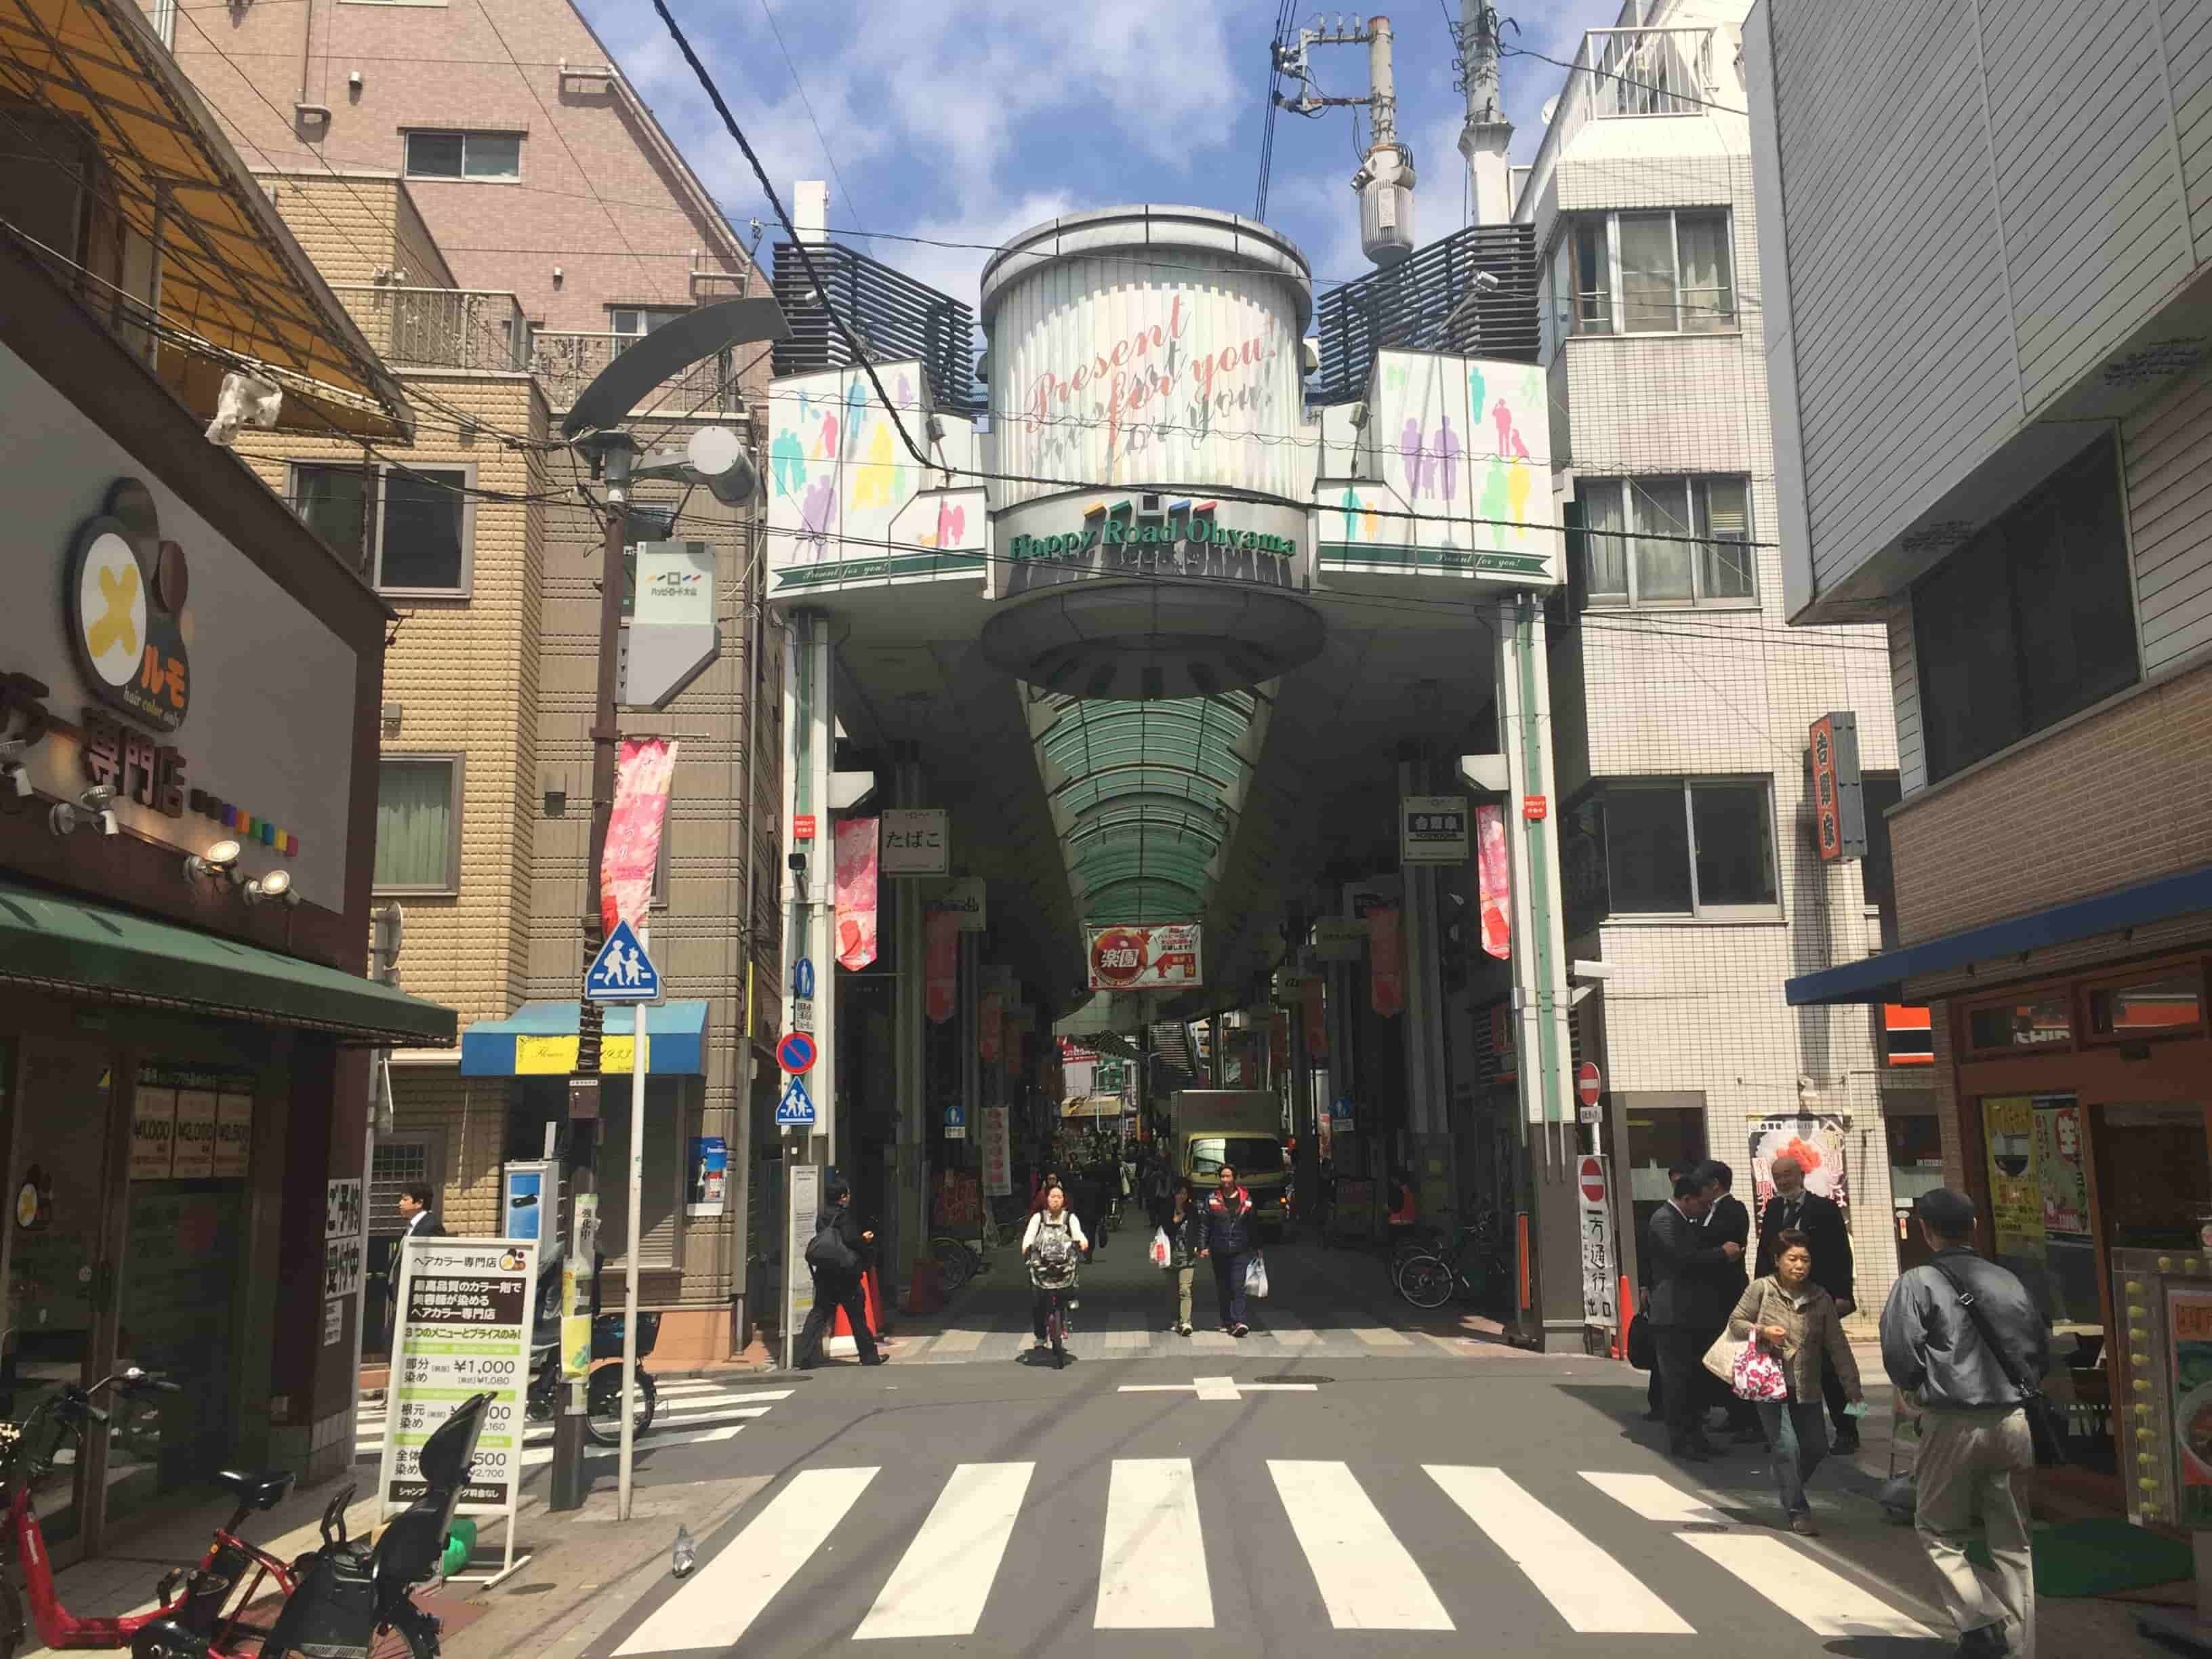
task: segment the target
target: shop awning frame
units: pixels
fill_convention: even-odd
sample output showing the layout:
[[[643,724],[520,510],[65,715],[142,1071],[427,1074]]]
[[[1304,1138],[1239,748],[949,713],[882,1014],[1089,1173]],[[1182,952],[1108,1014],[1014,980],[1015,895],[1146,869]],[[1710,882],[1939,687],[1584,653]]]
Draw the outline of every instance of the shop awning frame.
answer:
[[[245,943],[76,900],[0,884],[0,983],[71,997],[252,1024],[319,1031],[349,1043],[413,1048],[451,1046],[456,1039],[455,1012],[376,981]]]
[[[475,1023],[462,1034],[460,1074],[465,1077],[566,1076],[575,1071],[580,1004],[574,1002],[530,1002],[504,1019]],[[649,1037],[648,1076],[705,1076],[708,1005],[705,1000],[680,1000],[649,1006],[646,1028]],[[633,1066],[635,1029],[634,1008],[611,1006],[604,1012],[601,1075],[629,1075]]]
[[[2212,911],[2212,864],[2195,869],[1952,934],[1784,981],[1790,1006],[1900,1003],[1908,1000],[1904,988],[1908,981],[2147,925],[2194,912]]]

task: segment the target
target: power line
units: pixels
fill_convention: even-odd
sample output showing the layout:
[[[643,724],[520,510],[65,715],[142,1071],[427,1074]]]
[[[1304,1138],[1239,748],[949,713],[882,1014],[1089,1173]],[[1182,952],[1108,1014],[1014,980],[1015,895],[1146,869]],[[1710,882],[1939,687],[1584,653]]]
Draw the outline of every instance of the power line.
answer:
[[[1564,69],[1619,82],[1679,101],[1692,104],[1717,112],[1749,118],[1749,111],[1714,102],[1687,93],[1584,64],[1560,60],[1542,52],[1522,46],[1507,47],[1500,45],[1500,56],[1528,56]]]
[[[759,0],[762,11],[791,76],[795,88],[833,175],[850,211],[858,214],[858,209],[845,182],[805,88],[797,66],[782,36],[768,0]]]

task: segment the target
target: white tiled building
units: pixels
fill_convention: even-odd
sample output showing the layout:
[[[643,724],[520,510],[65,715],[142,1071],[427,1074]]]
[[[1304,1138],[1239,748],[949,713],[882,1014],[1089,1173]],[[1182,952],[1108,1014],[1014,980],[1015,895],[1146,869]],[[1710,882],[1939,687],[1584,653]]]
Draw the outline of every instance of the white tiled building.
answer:
[[[1614,30],[1590,31],[1556,101],[1534,165],[1516,173],[1516,218],[1534,226],[1544,271],[1544,357],[1551,392],[1557,487],[1587,526],[1567,613],[1554,629],[1551,661],[1570,954],[1614,969],[1577,1013],[1581,1054],[1601,1066],[1608,1098],[1604,1139],[1642,1218],[1668,1194],[1667,1164],[1702,1153],[1735,1166],[1739,1195],[1753,1203],[1752,1141],[1762,1119],[1811,1117],[1809,1140],[1845,1164],[1862,1309],[1877,1310],[1896,1269],[1891,1164],[1918,1164],[1917,1122],[1934,1108],[1923,1059],[1890,1060],[1880,1017],[1789,1009],[1782,987],[1790,976],[1880,949],[1887,874],[1880,809],[1897,798],[1888,663],[1878,629],[1786,629],[1750,149],[1740,49],[1745,0],[1627,0]],[[1822,861],[1813,830],[1808,729],[1832,710],[1856,714],[1875,861]],[[1909,1204],[1922,1175],[1899,1175],[1896,1200]]]

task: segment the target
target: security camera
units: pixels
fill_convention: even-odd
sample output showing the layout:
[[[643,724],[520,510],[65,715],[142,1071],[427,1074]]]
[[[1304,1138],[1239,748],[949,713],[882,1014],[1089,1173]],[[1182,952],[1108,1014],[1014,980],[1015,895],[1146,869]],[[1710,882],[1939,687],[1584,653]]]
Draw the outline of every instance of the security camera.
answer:
[[[803,874],[807,867],[807,855],[801,852],[793,852],[787,855],[787,866],[794,874]]]

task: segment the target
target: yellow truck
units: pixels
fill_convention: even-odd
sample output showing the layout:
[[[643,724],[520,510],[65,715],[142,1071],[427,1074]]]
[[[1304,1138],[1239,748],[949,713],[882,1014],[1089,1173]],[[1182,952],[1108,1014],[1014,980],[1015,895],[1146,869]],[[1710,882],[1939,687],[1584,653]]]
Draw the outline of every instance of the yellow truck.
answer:
[[[1291,1178],[1285,1152],[1282,1105],[1273,1091],[1182,1090],[1173,1092],[1170,1108],[1171,1153],[1177,1173],[1193,1182],[1201,1200],[1216,1187],[1224,1164],[1231,1167],[1254,1203],[1253,1219],[1264,1243],[1279,1241],[1286,1218]]]

